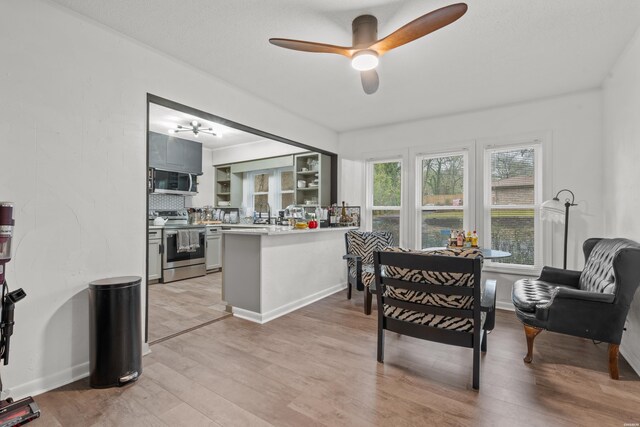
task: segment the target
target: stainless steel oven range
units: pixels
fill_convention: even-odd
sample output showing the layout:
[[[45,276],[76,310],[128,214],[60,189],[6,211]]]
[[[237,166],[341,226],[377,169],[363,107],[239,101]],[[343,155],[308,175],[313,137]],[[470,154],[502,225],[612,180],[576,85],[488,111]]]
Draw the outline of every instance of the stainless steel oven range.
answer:
[[[162,265],[163,270],[162,281],[164,283],[200,276],[206,275],[206,260],[205,256],[206,238],[206,227],[199,225],[170,225],[163,228],[163,248],[164,246]],[[192,251],[186,252],[178,252],[178,233],[181,229],[187,231],[194,230],[198,232],[198,247]]]

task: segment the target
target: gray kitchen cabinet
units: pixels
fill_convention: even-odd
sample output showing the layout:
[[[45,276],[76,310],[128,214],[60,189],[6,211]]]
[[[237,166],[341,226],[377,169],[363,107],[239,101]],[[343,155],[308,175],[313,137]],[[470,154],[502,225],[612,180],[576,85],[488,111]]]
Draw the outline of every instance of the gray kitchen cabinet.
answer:
[[[222,247],[222,237],[220,229],[212,228],[207,228],[206,247],[205,253],[206,261],[206,270],[210,270],[217,269],[222,267],[221,259]]]
[[[168,170],[183,172],[185,163],[184,158],[184,147],[179,138],[168,137],[166,144],[167,159],[166,163],[171,168]]]
[[[243,173],[236,173],[232,171],[232,165],[220,165],[214,167],[214,174],[215,178],[214,183],[214,196],[215,206],[220,207],[233,207],[238,208],[242,205],[243,191]]]
[[[203,174],[202,167],[202,144],[192,141],[186,141],[183,143],[184,167],[186,168],[186,172],[193,173],[199,175]]]
[[[197,142],[157,133],[153,132],[149,132],[149,167],[152,168],[170,171],[191,173],[198,175],[202,175],[202,144]]]
[[[331,158],[327,155],[311,152],[295,155],[294,162],[296,190],[296,194],[295,198],[297,204],[306,204],[328,206],[331,202],[330,198],[331,182]]]
[[[160,281],[162,274],[162,229],[150,229],[148,232],[149,236],[148,251],[148,281]]]
[[[149,159],[149,167],[153,168],[162,169],[166,169],[167,161],[167,137],[163,135],[153,132],[149,132],[149,151],[148,155]]]

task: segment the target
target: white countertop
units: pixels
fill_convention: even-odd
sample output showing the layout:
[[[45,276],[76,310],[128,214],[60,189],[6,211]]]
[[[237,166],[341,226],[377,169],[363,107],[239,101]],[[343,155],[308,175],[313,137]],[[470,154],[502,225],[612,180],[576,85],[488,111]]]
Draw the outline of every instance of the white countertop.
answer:
[[[203,227],[212,228],[231,228],[231,230],[222,230],[223,233],[228,234],[259,235],[275,235],[298,234],[343,231],[358,229],[357,227],[331,227],[312,229],[291,229],[285,226],[266,225],[256,224],[202,224]],[[163,229],[165,226],[148,225],[148,229],[151,230]],[[189,226],[193,226],[195,224],[189,224]],[[170,227],[175,228],[175,224]]]
[[[264,228],[266,225],[254,224],[185,224],[185,226],[190,226],[199,225],[203,227],[212,228],[230,227],[233,228]],[[165,226],[148,225],[148,229],[161,229],[165,228]],[[177,224],[171,224],[169,227],[175,228]]]
[[[343,232],[359,229],[356,227],[333,227],[310,229],[291,229],[287,227],[273,226],[264,226],[264,225],[257,228],[230,230],[223,230],[223,234],[244,235],[258,235],[262,236],[266,235],[270,236],[283,235],[296,235],[313,234],[329,232]]]
[[[214,225],[215,226],[225,227],[238,228],[263,228],[270,227],[272,226],[261,224],[230,224],[226,223],[228,224],[224,224]]]

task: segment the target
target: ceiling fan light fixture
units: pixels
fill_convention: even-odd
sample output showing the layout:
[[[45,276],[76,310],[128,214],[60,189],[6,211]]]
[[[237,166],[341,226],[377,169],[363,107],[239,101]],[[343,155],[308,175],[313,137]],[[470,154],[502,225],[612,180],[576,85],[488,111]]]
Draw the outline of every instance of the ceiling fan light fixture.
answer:
[[[276,46],[293,50],[306,52],[336,54],[344,56],[351,59],[352,67],[360,72],[363,88],[366,94],[372,94],[377,91],[379,84],[379,77],[375,69],[378,64],[378,57],[396,48],[416,40],[455,22],[467,12],[468,6],[464,3],[455,3],[432,11],[421,16],[406,24],[382,39],[378,39],[378,22],[376,17],[371,15],[362,15],[355,18],[352,22],[352,46],[342,46],[308,41],[279,38],[272,38],[268,41]]]
[[[351,64],[353,68],[359,71],[366,71],[371,70],[377,67],[379,62],[377,52],[370,50],[362,50],[353,55]]]

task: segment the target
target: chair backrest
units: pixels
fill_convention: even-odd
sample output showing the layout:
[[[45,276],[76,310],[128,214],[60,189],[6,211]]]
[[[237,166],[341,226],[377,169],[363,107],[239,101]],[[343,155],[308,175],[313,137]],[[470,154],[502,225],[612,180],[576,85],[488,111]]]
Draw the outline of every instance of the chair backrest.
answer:
[[[630,240],[621,238],[616,238],[612,239],[590,239],[585,242],[584,247],[587,258],[579,282],[579,288],[586,291],[611,294],[616,293],[616,289],[618,284],[614,269],[614,261],[621,250],[628,249],[640,249],[640,245]],[[595,244],[593,240],[598,240]]]
[[[482,253],[477,249],[447,249],[435,251],[415,251],[399,248],[389,248],[382,252],[376,252],[376,283],[378,287],[378,299],[379,315],[401,321],[415,323],[437,328],[461,332],[474,332],[474,323],[480,320],[480,306],[474,307],[474,301],[480,301],[480,276]]]
[[[373,252],[383,250],[388,247],[393,245],[393,235],[389,232],[368,232],[356,230],[352,230],[347,232],[345,236],[346,242],[346,252],[349,254],[360,256],[363,264],[373,264]],[[351,267],[353,262],[350,259],[349,266]]]

